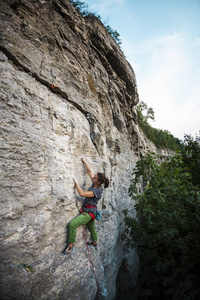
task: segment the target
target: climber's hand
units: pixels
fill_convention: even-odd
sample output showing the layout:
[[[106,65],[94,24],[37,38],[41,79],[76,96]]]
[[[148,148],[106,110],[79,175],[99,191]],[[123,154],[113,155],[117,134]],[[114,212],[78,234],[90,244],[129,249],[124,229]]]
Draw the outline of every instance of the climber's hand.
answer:
[[[76,179],[73,178],[73,180],[76,186],[77,182]]]
[[[81,160],[84,164],[85,163],[85,159],[83,158],[81,158]]]

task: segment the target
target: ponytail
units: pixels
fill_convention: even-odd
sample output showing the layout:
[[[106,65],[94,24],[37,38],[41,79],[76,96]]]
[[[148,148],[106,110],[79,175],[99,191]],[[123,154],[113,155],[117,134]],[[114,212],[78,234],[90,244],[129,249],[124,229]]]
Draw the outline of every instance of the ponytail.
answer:
[[[105,174],[103,173],[98,172],[97,174],[98,176],[98,181],[102,184],[104,184],[104,188],[107,188],[109,185],[109,179],[105,177]]]
[[[104,188],[107,188],[109,185],[109,180],[110,179],[106,178],[105,177]]]

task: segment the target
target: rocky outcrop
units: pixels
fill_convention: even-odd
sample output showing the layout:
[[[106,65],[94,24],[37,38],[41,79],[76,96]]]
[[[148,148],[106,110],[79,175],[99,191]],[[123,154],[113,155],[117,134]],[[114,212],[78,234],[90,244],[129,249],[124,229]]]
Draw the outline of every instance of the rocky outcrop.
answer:
[[[132,169],[140,156],[153,146],[140,132],[136,122],[135,104],[139,103],[134,72],[118,46],[99,20],[93,17],[81,18],[67,0],[32,0],[1,0],[0,58],[1,72],[0,76],[1,154],[1,245],[1,299],[63,299],[73,300],[83,299],[114,299],[115,295],[117,274],[123,259],[127,258],[133,285],[136,281],[138,272],[138,258],[135,251],[127,249],[121,240],[121,235],[124,231],[123,215],[122,210],[128,208],[133,211],[133,202],[128,195]],[[97,287],[84,239],[82,228],[78,230],[77,242],[74,251],[68,256],[63,256],[62,251],[66,244],[67,234],[67,225],[71,219],[77,215],[76,200],[80,205],[81,199],[77,196],[72,178],[76,178],[85,190],[91,185],[81,161],[81,157],[85,158],[94,171],[104,171],[110,180],[110,187],[105,190],[98,207],[102,209],[102,220],[96,223],[99,240],[99,248],[90,250],[98,283]],[[23,265],[27,265],[33,268],[29,272]]]

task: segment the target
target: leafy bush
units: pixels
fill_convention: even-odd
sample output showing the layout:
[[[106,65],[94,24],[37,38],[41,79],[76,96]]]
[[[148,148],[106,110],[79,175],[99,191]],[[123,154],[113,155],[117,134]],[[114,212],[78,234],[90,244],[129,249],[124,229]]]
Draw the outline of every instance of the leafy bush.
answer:
[[[121,41],[119,37],[120,37],[120,35],[117,31],[112,29],[108,24],[107,26],[105,26],[106,29],[110,35],[114,38],[118,45],[122,44],[121,43]]]
[[[185,147],[184,154],[180,153],[170,157],[165,161],[158,165],[158,158],[154,155],[149,153],[143,160],[137,162],[136,167],[133,172],[135,177],[132,181],[129,191],[131,196],[136,200],[135,208],[137,213],[137,219],[133,219],[128,216],[128,211],[124,211],[127,230],[131,238],[128,243],[132,246],[139,245],[141,261],[144,269],[142,271],[147,277],[144,283],[144,294],[149,295],[141,299],[184,300],[195,300],[199,299],[200,293],[200,274],[199,272],[200,266],[200,184],[199,175],[194,168],[194,161],[198,166],[198,171],[200,171],[199,157],[200,151],[200,145],[189,137],[189,144],[185,139]],[[142,184],[144,192],[137,195],[137,187]],[[190,155],[195,151],[195,155]]]
[[[77,0],[70,0],[71,5],[75,8],[78,13],[84,17],[84,16],[88,15],[88,5],[85,3],[81,1]]]

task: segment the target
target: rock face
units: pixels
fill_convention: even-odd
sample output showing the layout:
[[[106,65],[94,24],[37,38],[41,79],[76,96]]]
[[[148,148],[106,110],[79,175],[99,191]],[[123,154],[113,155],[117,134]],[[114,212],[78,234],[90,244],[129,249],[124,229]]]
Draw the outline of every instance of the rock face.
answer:
[[[0,64],[1,68],[0,78],[1,152],[1,246],[1,299],[51,299],[70,300],[114,299],[116,288],[116,277],[124,256],[129,263],[132,286],[136,282],[139,262],[136,252],[126,248],[121,240],[121,235],[124,231],[123,215],[122,210],[128,208],[133,211],[133,202],[128,195],[132,169],[139,157],[152,147],[139,130],[136,121],[135,105],[139,103],[134,72],[118,46],[99,20],[91,17],[83,18],[77,13],[67,0],[9,0],[5,1],[1,0]],[[67,234],[67,223],[78,214],[76,200],[80,204],[81,200],[75,190],[72,178],[76,178],[85,190],[90,186],[90,182],[80,158],[85,158],[94,171],[104,171],[110,180],[110,186],[105,191],[98,207],[102,209],[102,220],[96,223],[99,242],[99,247],[90,251],[98,283],[97,287],[86,246],[82,228],[78,229],[77,242],[74,250],[68,257],[61,253],[66,244]],[[30,266],[34,272],[29,272],[24,268],[24,264]]]

